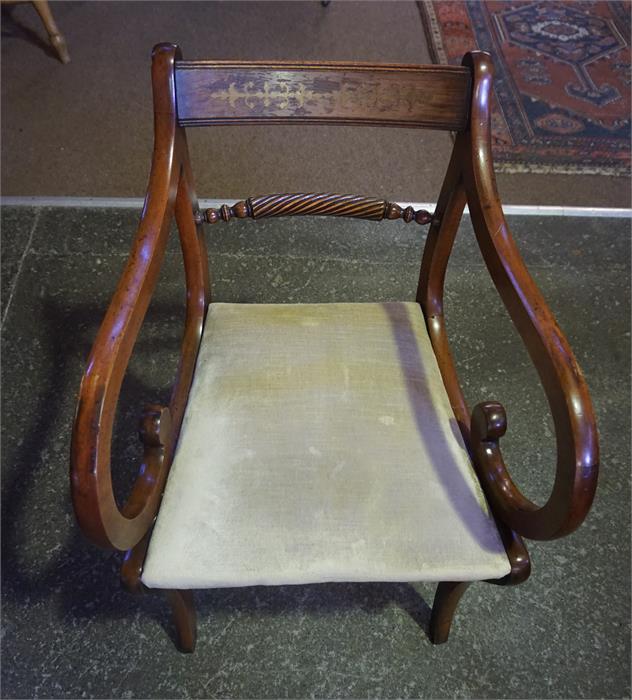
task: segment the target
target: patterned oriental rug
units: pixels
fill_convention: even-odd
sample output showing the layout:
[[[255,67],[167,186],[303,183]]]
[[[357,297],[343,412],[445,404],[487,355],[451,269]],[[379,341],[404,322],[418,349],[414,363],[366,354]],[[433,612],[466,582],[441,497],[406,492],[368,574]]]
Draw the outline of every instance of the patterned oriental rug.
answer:
[[[459,64],[464,53],[476,47],[490,52],[495,64],[495,100],[492,130],[495,161],[499,172],[571,173],[625,175],[630,173],[630,126],[631,96],[630,14],[632,6],[629,1],[478,1],[425,1],[419,3],[435,62]]]

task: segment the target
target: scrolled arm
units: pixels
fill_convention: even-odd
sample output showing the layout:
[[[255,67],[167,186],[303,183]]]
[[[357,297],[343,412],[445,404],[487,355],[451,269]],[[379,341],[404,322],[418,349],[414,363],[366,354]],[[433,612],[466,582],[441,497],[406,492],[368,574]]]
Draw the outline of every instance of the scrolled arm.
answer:
[[[155,48],[152,69],[154,91],[155,143],[148,192],[132,251],[93,346],[81,384],[71,446],[71,487],[74,509],[84,533],[97,545],[126,551],[138,543],[147,532],[155,517],[174,450],[193,373],[208,297],[208,276],[202,230],[194,222],[195,201],[184,133],[177,125],[174,85],[174,66],[178,50],[169,44]],[[113,491],[110,467],[110,452],[116,406],[127,365],[157,282],[174,213],[178,225],[184,258],[187,288],[187,308],[180,361],[169,407],[151,406],[146,410],[140,430],[145,449],[137,478],[126,504],[119,510]]]
[[[124,509],[119,510],[113,492],[110,469],[110,451],[116,406],[126,368],[156,283],[165,248],[168,233],[169,209],[173,210],[173,201],[169,207],[168,197],[159,204],[149,201],[143,216],[131,255],[95,341],[81,385],[73,432],[71,455],[71,484],[74,508],[81,526],[87,536],[100,546],[127,549],[135,544],[152,522],[157,507],[166,449],[146,449],[139,474]]]
[[[533,513],[539,509],[521,494],[511,479],[503,460],[499,445],[500,438],[505,435],[507,427],[506,413],[504,408],[499,402],[487,401],[476,405],[472,412],[470,428],[471,442],[475,460],[479,467],[479,476],[481,476],[486,493],[492,502],[494,511],[500,514],[503,521],[515,519],[515,513]]]
[[[492,65],[488,54],[475,52],[465,56],[464,62],[473,72],[473,94],[469,133],[469,147],[463,170],[465,190],[475,233],[485,262],[500,296],[525,344],[539,375],[552,412],[557,444],[557,465],[553,490],[546,504],[539,506],[524,497],[511,479],[500,452],[499,441],[506,429],[505,411],[499,403],[489,402],[476,405],[471,418],[471,447],[479,476],[495,515],[517,533],[532,539],[552,539],[570,533],[580,525],[590,508],[596,488],[599,461],[597,432],[593,410],[586,383],[568,343],[520,256],[503,215],[498,196],[492,166],[490,124]]]

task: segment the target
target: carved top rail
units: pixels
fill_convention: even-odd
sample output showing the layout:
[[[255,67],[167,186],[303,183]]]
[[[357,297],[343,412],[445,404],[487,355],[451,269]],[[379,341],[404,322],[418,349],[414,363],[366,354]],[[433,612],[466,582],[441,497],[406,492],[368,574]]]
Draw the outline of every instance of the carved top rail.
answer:
[[[326,63],[298,64],[293,62],[177,61],[175,73],[178,120],[181,126],[258,123],[298,123],[359,124],[430,128],[461,131],[466,128],[471,94],[471,72],[466,68],[454,66],[376,65],[356,63]]]
[[[407,223],[414,221],[419,224],[429,224],[433,218],[433,214],[423,209],[416,210],[411,206],[404,207],[384,200],[347,194],[319,193],[289,193],[287,194],[273,194],[250,198],[238,202],[231,206],[225,204],[218,208],[210,208],[197,214],[197,222],[214,224],[220,221],[228,222],[232,218],[251,218],[256,220],[271,217],[302,215],[334,216],[367,219],[377,221],[385,219],[393,220],[402,219]]]

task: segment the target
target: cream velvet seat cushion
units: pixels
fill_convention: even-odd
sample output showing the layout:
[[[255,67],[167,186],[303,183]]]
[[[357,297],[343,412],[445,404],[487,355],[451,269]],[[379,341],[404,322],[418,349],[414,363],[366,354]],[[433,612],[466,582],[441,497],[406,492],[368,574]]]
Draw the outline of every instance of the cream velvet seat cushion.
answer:
[[[419,306],[413,303],[284,305],[214,304],[210,306],[179,442],[141,577],[146,586],[160,588],[200,588],[335,581],[405,581],[476,580],[501,577],[510,572],[509,562],[472,467],[444,389]]]

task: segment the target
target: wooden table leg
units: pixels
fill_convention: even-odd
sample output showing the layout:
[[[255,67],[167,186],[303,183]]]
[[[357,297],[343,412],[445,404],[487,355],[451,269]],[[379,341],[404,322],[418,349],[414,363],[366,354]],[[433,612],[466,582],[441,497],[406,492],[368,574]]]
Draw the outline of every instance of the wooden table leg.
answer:
[[[52,45],[56,51],[61,62],[65,64],[69,63],[70,59],[66,43],[64,38],[56,24],[51,11],[47,0],[32,0],[32,3],[39,15],[45,27],[50,39]]]

